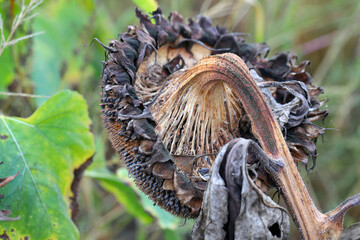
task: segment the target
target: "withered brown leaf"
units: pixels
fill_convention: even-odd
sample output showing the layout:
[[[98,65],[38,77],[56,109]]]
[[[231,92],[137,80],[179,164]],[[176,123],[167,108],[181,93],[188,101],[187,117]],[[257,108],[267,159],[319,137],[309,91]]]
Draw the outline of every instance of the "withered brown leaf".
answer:
[[[212,176],[208,184],[204,195],[202,209],[193,228],[192,237],[197,240],[202,239],[287,239],[289,232],[289,218],[286,210],[275,203],[256,186],[249,174],[249,171],[255,171],[258,164],[268,157],[256,143],[251,140],[241,138],[231,141],[222,148],[214,162]],[[249,165],[249,159],[252,159]]]

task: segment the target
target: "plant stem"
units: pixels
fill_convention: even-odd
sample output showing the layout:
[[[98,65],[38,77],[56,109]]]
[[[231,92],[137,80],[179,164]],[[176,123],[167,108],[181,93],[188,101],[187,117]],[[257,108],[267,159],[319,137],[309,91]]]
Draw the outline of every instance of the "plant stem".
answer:
[[[15,18],[11,28],[10,34],[8,36],[5,42],[1,45],[0,46],[0,57],[8,45],[12,45],[10,43],[15,33],[18,28],[24,21],[26,16],[36,7],[43,1],[41,0],[31,0],[29,4],[30,5],[25,6],[24,4],[24,0],[22,3],[21,10],[18,16],[16,17]],[[26,36],[22,38],[25,39],[26,39],[30,37],[32,36]],[[1,32],[2,37],[4,33],[2,28],[1,30]],[[21,40],[23,39],[18,39]]]
[[[216,80],[221,80],[227,83],[231,88],[235,90],[242,104],[252,123],[252,131],[253,133],[268,156],[275,160],[271,163],[265,166],[269,173],[280,187],[285,198],[291,214],[303,238],[307,240],[334,239],[338,239],[342,232],[342,223],[345,212],[350,208],[360,204],[360,194],[351,197],[334,210],[326,214],[321,213],[314,204],[306,188],[294,162],[278,124],[270,108],[266,102],[257,84],[253,79],[245,63],[237,55],[226,53],[227,54],[217,55],[202,59],[198,64],[181,77],[186,77],[198,75],[199,79],[198,81],[203,83]],[[276,169],[281,161],[282,168]]]

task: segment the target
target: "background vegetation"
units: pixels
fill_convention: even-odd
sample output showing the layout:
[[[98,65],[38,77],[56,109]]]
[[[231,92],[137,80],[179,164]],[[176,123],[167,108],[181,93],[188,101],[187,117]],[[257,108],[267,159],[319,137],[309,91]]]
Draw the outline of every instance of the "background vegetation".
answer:
[[[123,0],[119,1],[111,0],[59,0],[42,2],[29,16],[33,13],[39,14],[19,25],[12,39],[28,36],[32,37],[0,50],[0,112],[6,116],[29,117],[47,98],[42,96],[38,98],[8,95],[11,93],[23,93],[49,97],[64,89],[76,90],[83,95],[88,105],[95,142],[96,155],[81,184],[80,205],[80,212],[76,222],[82,239],[182,239],[189,236],[193,221],[185,222],[156,209],[140,192],[135,191],[124,170],[118,171],[116,175],[105,170],[105,161],[113,161],[117,159],[109,144],[100,119],[99,96],[99,83],[105,51],[98,45],[86,46],[95,36],[105,43],[127,30],[127,26],[139,24],[134,14],[135,2],[147,10],[152,10],[155,5],[143,5],[141,0]],[[300,61],[306,59],[310,60],[315,85],[321,85],[326,93],[322,96],[329,99],[326,107],[330,113],[323,126],[329,128],[324,137],[324,142],[319,142],[317,165],[313,171],[306,173],[303,166],[299,165],[308,188],[316,204],[325,211],[332,209],[346,198],[360,192],[360,30],[360,2],[356,0],[343,1],[339,0],[292,0],[207,0],[199,1],[181,0],[162,0],[157,2],[162,8],[166,16],[172,11],[178,11],[186,18],[195,16],[200,13],[211,18],[217,24],[227,26],[231,31],[251,33],[249,41],[266,42],[271,48],[270,56],[280,51],[290,51],[298,55]],[[5,39],[10,35],[14,18],[21,13],[21,1],[7,0],[0,0],[0,11]],[[349,211],[345,219],[345,227],[360,220],[360,207]],[[295,230],[291,238],[297,238]]]

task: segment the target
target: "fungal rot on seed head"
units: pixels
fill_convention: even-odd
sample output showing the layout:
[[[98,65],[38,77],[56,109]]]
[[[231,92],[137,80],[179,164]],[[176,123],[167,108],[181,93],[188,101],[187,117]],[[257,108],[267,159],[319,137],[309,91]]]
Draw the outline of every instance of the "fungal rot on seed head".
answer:
[[[235,158],[225,154],[218,156],[226,144],[229,153],[234,147],[248,152],[245,159],[249,175],[245,174],[250,180],[250,186],[256,190],[263,202],[267,202],[264,192],[273,187],[280,188],[290,211],[304,239],[337,239],[342,231],[342,220],[346,209],[359,204],[360,195],[354,196],[329,213],[323,214],[314,206],[296,167],[296,162],[316,165],[316,140],[326,130],[314,124],[314,121],[324,119],[328,113],[320,109],[325,101],[317,100],[323,89],[313,85],[311,76],[308,71],[309,61],[296,64],[296,56],[288,53],[280,53],[268,59],[269,47],[263,43],[248,43],[242,38],[243,34],[231,33],[224,27],[214,26],[208,18],[200,16],[196,19],[190,19],[188,24],[184,23],[182,16],[174,11],[166,21],[160,9],[152,13],[155,24],[151,22],[149,17],[136,8],[136,15],[140,21],[140,26],[130,26],[127,32],[121,34],[119,40],[113,40],[105,47],[107,59],[103,64],[101,105],[103,121],[112,144],[121,159],[126,165],[137,186],[162,208],[181,217],[194,218],[200,215],[204,197],[209,202],[208,181],[214,165],[218,160],[231,165]],[[230,188],[231,181],[224,172],[227,168],[219,167],[219,176],[224,177],[226,186],[230,189],[228,210],[238,204],[230,201],[239,188]],[[272,202],[268,202],[265,207],[283,209]],[[272,223],[269,230],[276,226],[283,227],[287,224]],[[229,214],[228,222],[237,217]],[[235,231],[236,227],[228,227],[229,231]]]

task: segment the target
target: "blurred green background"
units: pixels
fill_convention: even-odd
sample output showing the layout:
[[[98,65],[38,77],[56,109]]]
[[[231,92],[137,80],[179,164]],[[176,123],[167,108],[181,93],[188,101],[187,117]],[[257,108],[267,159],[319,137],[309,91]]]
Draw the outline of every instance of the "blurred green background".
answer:
[[[0,58],[0,110],[4,115],[24,117],[29,116],[46,98],[8,96],[5,92],[18,92],[46,96],[50,96],[63,89],[77,90],[86,98],[93,123],[92,130],[96,139],[96,153],[94,163],[82,181],[80,201],[81,211],[76,221],[83,239],[188,239],[193,222],[172,218],[160,211],[156,210],[137,192],[149,215],[135,212],[128,207],[125,193],[116,189],[132,186],[124,172],[119,172],[120,180],[116,181],[110,173],[99,174],[104,168],[105,160],[111,161],[116,159],[107,139],[100,118],[99,96],[100,91],[99,84],[104,56],[104,50],[97,44],[87,46],[95,36],[105,43],[117,37],[118,33],[126,31],[128,25],[138,25],[134,10],[136,3],[147,10],[152,9],[153,5],[144,5],[143,0],[105,0],[101,1],[89,0],[60,0],[56,1],[45,1],[34,10],[38,15],[20,26],[13,38],[44,31],[41,35],[17,43],[13,46],[6,48]],[[320,97],[329,99],[326,106],[330,113],[322,126],[329,128],[319,146],[317,165],[309,174],[299,165],[306,184],[316,204],[324,211],[329,211],[348,197],[360,192],[360,27],[360,1],[354,0],[345,1],[341,0],[295,0],[291,1],[279,0],[232,0],[212,1],[168,0],[158,2],[166,16],[172,11],[178,11],[186,18],[202,14],[211,18],[215,24],[227,26],[231,31],[251,33],[249,41],[266,42],[271,48],[270,57],[280,51],[289,51],[298,55],[299,61],[307,59],[311,61],[311,69],[315,85],[322,86],[326,93]],[[3,21],[5,37],[9,34],[14,17],[19,13],[22,1],[0,0],[0,11]],[[360,221],[360,206],[349,211],[344,221],[345,227]],[[296,230],[292,230],[291,240],[298,238]]]

